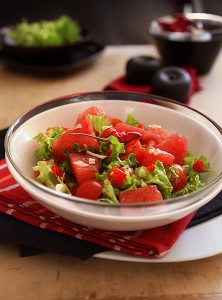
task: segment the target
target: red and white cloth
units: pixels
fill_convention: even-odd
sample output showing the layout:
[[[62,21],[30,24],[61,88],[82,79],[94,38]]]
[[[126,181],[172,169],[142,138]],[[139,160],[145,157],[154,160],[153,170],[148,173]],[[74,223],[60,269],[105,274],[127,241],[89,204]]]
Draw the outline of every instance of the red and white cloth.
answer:
[[[0,162],[0,212],[10,215],[17,219],[37,227],[54,231],[65,234],[74,238],[92,242],[104,246],[108,248],[126,253],[149,258],[157,258],[162,256],[168,252],[176,242],[187,226],[195,213],[193,213],[182,219],[171,224],[156,228],[142,231],[128,232],[107,231],[84,226],[71,222],[56,215],[31,198],[21,186],[14,180],[7,167],[5,160],[3,158]]]

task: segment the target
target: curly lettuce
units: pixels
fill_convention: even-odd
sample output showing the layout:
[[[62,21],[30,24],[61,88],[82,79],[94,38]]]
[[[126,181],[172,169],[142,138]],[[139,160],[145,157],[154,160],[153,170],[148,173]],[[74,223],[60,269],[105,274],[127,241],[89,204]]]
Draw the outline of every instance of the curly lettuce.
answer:
[[[55,20],[49,21],[32,22],[30,23],[24,20],[18,24],[14,30],[9,29],[5,31],[5,35],[7,36],[17,44],[22,46],[31,47],[38,47],[57,46],[64,45],[76,42],[80,40],[81,36],[81,28],[77,22],[66,15],[62,15],[61,17]]]
[[[36,154],[42,159],[48,160],[51,156],[52,146],[54,142],[57,138],[63,134],[64,130],[62,127],[53,127],[45,134],[41,133],[41,132],[36,136],[33,139],[38,142],[39,146],[35,151]]]

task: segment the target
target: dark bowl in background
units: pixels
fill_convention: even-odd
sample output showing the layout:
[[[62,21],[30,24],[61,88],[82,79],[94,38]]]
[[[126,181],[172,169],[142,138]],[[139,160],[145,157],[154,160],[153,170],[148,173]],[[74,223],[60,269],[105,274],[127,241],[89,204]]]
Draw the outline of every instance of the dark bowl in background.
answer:
[[[190,38],[188,34],[184,35],[180,33],[179,35],[175,34],[176,33],[164,32],[165,33],[156,32],[155,27],[157,22],[156,20],[152,21],[149,27],[148,32],[153,42],[157,49],[159,54],[165,65],[183,66],[187,66],[194,67],[198,74],[206,74],[210,71],[214,64],[222,47],[222,17],[214,15],[202,13],[189,13],[184,15],[189,19],[202,22],[203,26],[206,31],[206,38],[202,38],[194,39]]]
[[[81,28],[81,39],[74,43],[63,45],[56,46],[36,47],[32,47],[22,46],[15,43],[10,38],[6,36],[5,31],[8,29],[13,29],[17,25],[9,25],[11,26],[4,27],[0,29],[0,45],[2,54],[8,57],[8,56],[21,62],[25,62],[30,63],[30,62],[41,63],[47,63],[54,62],[57,60],[61,61],[66,60],[68,56],[72,55],[75,50],[79,48],[90,40],[91,36],[91,32],[87,29]]]

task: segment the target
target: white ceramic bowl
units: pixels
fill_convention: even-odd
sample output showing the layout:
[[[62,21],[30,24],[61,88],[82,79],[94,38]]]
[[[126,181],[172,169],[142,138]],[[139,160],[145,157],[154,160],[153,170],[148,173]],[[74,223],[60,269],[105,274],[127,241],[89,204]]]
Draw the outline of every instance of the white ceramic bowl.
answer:
[[[13,123],[7,132],[5,142],[6,158],[10,171],[20,185],[35,199],[44,206],[55,213],[71,221],[96,228],[111,230],[139,230],[152,228],[170,223],[183,217],[199,208],[208,202],[219,193],[222,188],[222,157],[221,128],[211,120],[197,111],[176,102],[161,97],[144,94],[113,92],[96,92],[84,94],[67,96],[53,100],[33,108],[22,115]],[[167,130],[177,132],[188,137],[189,143],[189,150],[194,154],[199,155],[204,154],[210,162],[212,170],[204,179],[206,184],[204,188],[190,194],[161,202],[153,203],[125,204],[108,204],[80,198],[59,193],[44,186],[35,181],[32,169],[36,162],[34,151],[37,145],[33,138],[37,134],[46,130],[50,126],[56,126],[73,127],[76,117],[87,108],[94,105],[98,106],[110,115],[124,120],[129,113],[134,114],[137,119],[146,124],[158,124]]]

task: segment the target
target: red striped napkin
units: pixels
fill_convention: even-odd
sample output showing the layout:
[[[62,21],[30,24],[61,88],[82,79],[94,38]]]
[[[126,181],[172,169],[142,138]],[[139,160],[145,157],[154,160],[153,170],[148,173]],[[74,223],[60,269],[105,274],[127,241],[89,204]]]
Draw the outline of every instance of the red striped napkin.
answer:
[[[14,180],[7,167],[5,160],[3,158],[0,162],[0,212],[11,216],[17,219],[42,229],[43,230],[49,230],[67,235],[80,240],[89,241],[108,248],[130,254],[151,258],[157,258],[162,256],[170,250],[187,226],[195,213],[193,213],[182,219],[171,224],[157,228],[142,231],[130,232],[125,232],[107,231],[84,226],[71,222],[53,213],[31,198],[21,186]],[[38,248],[42,248],[40,244]]]

